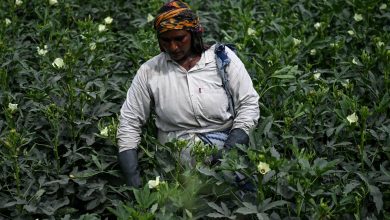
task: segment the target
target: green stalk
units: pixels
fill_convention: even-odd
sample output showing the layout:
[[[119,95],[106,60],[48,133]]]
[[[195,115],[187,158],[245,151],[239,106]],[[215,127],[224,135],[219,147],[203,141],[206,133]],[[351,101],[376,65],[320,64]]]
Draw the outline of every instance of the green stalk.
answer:
[[[360,132],[360,141],[359,150],[361,162],[361,168],[363,172],[365,168],[364,167],[364,152],[365,136],[365,131],[366,125],[365,120],[362,124]]]
[[[264,201],[265,197],[263,190],[262,179],[263,179],[263,175],[259,173],[258,176],[258,196],[257,200],[258,198],[258,203],[262,203],[260,202]]]
[[[16,183],[17,191],[18,196],[21,196],[20,189],[20,168],[18,162],[18,157],[16,151],[15,154],[13,156],[13,164],[15,173],[14,174],[14,178]]]

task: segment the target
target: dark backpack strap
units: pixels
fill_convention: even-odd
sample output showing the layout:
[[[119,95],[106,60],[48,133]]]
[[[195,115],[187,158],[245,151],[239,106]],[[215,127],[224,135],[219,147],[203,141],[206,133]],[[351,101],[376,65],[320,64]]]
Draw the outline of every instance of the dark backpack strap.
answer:
[[[227,66],[230,62],[231,61],[227,54],[225,50],[225,44],[217,43],[215,47],[216,61],[218,73],[221,76],[222,82],[223,87],[227,95],[228,99],[229,109],[228,109],[231,114],[235,117],[235,113],[234,106],[233,98],[231,92],[229,88],[228,79],[228,77],[226,73],[226,68]]]

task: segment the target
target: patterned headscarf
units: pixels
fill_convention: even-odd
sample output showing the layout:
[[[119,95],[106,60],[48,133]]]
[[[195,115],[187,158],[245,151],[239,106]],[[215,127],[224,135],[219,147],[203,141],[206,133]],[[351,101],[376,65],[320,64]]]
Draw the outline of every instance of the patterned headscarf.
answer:
[[[202,32],[203,30],[200,24],[198,16],[190,9],[189,5],[185,3],[180,0],[173,0],[163,5],[160,9],[155,19],[154,24],[154,29],[160,34],[169,30],[187,30],[195,32]]]

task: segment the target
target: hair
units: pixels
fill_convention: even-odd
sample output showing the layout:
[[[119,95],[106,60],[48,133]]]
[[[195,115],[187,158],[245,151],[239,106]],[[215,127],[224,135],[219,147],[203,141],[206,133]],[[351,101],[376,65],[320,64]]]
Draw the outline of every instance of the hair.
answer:
[[[199,54],[203,53],[205,51],[211,47],[209,46],[211,45],[205,44],[203,42],[202,32],[195,32],[188,30],[186,30],[190,33],[191,37],[191,49],[194,53]],[[165,52],[165,51],[158,41],[159,45],[160,51]],[[159,34],[157,34],[157,39],[159,39]]]
[[[210,46],[203,43],[202,32],[192,32],[191,30],[191,47],[193,51],[197,54],[200,54],[207,50]]]

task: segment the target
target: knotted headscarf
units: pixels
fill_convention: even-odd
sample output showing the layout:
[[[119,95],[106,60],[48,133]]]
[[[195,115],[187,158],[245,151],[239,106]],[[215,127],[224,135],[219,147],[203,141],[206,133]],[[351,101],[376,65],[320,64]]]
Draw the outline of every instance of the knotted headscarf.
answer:
[[[195,32],[202,32],[203,30],[200,24],[198,16],[190,9],[189,5],[185,3],[180,0],[173,0],[163,5],[158,12],[158,14],[155,19],[154,24],[154,28],[157,32],[159,34],[169,30],[187,30]]]

